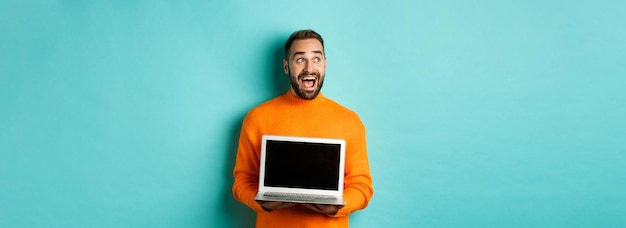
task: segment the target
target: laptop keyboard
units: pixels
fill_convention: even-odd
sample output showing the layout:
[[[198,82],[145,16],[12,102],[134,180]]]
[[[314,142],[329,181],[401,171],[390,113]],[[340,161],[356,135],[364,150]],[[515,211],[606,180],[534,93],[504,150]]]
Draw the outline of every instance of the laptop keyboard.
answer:
[[[292,193],[272,192],[267,192],[263,194],[264,196],[275,197],[293,198],[304,199],[317,199],[332,200],[337,199],[336,196],[328,195],[307,194],[297,193]]]

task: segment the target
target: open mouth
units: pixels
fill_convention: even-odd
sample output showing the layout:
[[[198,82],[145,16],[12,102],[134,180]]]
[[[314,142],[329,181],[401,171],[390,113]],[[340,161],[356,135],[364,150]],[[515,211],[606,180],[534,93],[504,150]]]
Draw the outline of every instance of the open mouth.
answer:
[[[313,76],[305,76],[300,79],[303,89],[315,89],[316,85],[317,78]]]

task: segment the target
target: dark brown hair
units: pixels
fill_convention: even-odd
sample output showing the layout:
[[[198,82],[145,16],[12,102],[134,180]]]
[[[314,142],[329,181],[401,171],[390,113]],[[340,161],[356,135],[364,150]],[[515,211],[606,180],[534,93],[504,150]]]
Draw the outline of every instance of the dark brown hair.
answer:
[[[317,39],[321,44],[323,49],[324,49],[324,42],[322,37],[316,32],[310,29],[305,29],[307,30],[302,30],[296,31],[290,35],[288,39],[285,44],[285,59],[289,58],[288,54],[291,47],[294,41],[298,40],[309,39]],[[323,50],[325,54],[325,50]]]

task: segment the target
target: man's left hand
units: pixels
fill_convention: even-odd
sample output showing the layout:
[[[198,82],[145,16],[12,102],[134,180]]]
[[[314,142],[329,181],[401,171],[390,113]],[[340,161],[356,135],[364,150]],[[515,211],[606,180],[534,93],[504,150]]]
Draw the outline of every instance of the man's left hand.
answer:
[[[335,215],[342,207],[343,209],[343,205],[332,205],[314,204],[304,204],[305,207],[311,210],[321,213],[329,215]]]

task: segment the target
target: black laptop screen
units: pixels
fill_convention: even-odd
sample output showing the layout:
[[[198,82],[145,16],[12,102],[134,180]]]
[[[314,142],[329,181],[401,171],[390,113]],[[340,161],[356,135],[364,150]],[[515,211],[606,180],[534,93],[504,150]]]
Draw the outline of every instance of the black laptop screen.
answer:
[[[284,187],[313,189],[326,190],[338,190],[340,162],[340,144],[312,143],[268,140],[266,146],[265,175],[264,185],[272,187]]]

